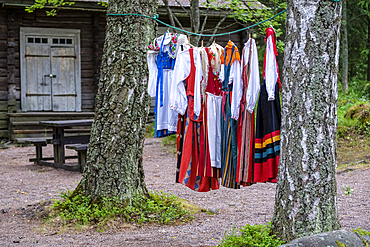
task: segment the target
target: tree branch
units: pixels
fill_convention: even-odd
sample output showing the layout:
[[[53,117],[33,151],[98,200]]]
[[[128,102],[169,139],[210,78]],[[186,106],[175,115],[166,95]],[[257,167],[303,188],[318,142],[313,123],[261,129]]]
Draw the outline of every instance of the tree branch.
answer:
[[[181,23],[176,16],[177,15],[173,15],[173,17],[176,22],[181,29],[185,29],[184,28]]]
[[[165,7],[168,13],[171,25],[175,27],[176,27],[173,16],[173,14],[168,4],[168,0],[162,0],[165,5]]]
[[[221,30],[226,29],[234,25],[238,24],[240,23],[235,22],[234,23],[228,24],[228,25],[223,27],[219,27],[218,30]],[[212,29],[208,29],[204,30],[204,34],[206,32],[214,31],[216,29],[214,28],[210,28]]]
[[[203,23],[201,28],[200,33],[203,34],[206,24],[208,17],[209,8],[207,8],[205,17],[204,18]],[[197,36],[196,40],[196,44],[199,44],[199,41],[202,36]]]
[[[217,24],[213,33],[213,35],[215,35],[222,24],[226,19],[228,15],[228,14],[224,16]],[[207,44],[208,47],[213,41],[214,39],[214,36],[212,36],[209,40]]]
[[[177,0],[175,0],[177,4],[179,4],[182,9],[190,16],[191,16],[191,15],[187,9]]]

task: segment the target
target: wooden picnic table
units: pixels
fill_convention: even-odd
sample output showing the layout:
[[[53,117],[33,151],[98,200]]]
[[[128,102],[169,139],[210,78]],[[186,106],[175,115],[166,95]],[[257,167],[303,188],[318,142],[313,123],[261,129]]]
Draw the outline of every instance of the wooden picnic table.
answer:
[[[90,135],[85,135],[65,136],[65,130],[77,126],[91,126],[93,122],[93,119],[84,119],[82,120],[71,120],[49,121],[40,121],[40,125],[52,127],[53,131],[53,138],[50,142],[53,144],[54,152],[54,162],[43,160],[40,161],[40,165],[46,165],[55,167],[60,168],[74,170],[76,169],[72,168],[65,164],[65,158],[66,160],[65,151],[65,144],[85,144],[89,143]]]

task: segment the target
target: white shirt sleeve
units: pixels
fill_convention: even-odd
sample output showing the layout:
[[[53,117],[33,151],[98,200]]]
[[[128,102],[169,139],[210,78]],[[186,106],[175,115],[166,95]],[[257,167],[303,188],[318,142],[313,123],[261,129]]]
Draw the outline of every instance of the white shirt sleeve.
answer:
[[[148,94],[152,97],[155,97],[156,95],[156,86],[158,70],[156,65],[156,61],[157,53],[153,52],[154,51],[149,51],[147,55],[147,61],[149,72],[148,90]]]
[[[224,64],[221,64],[221,67],[219,75],[219,79],[222,83],[224,80]]]
[[[266,88],[268,96],[268,101],[271,101],[275,99],[275,87],[278,77],[276,62],[276,57],[274,51],[272,39],[271,35],[267,38],[266,51],[266,55],[265,74],[265,78]]]
[[[179,114],[184,115],[188,104],[186,92],[184,84],[184,80],[187,78],[190,73],[191,66],[190,62],[189,49],[178,53],[174,69],[170,92],[170,108],[177,111]]]
[[[235,60],[231,66],[230,77],[230,81],[232,81],[233,85],[232,93],[231,106],[231,118],[238,120],[239,115],[240,103],[242,97],[243,91],[243,84],[241,76],[241,66],[239,61]]]
[[[193,49],[195,67],[196,69],[195,74],[194,93],[194,113],[198,116],[200,115],[201,107],[201,91],[200,86],[201,88],[202,75],[203,77],[201,58],[200,53],[197,49]]]
[[[254,39],[252,39],[251,57],[250,62],[251,62],[250,67],[250,72],[248,84],[247,89],[246,101],[247,105],[247,110],[251,113],[254,111],[260,89],[260,77],[259,73],[258,56],[256,44]],[[247,47],[246,52],[249,53],[249,44],[247,44]],[[248,55],[248,59],[249,61],[249,57]]]

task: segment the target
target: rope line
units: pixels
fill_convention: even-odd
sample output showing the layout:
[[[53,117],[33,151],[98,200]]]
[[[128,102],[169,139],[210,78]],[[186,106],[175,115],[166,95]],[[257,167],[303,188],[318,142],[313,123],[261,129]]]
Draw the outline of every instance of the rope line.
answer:
[[[247,27],[239,29],[234,31],[216,34],[201,34],[192,32],[175,27],[162,21],[158,19],[159,15],[157,14],[153,17],[139,14],[135,13],[119,14],[107,14],[107,16],[136,16],[148,18],[156,21],[170,28],[192,35],[208,37],[216,37],[221,36],[228,35],[246,30],[271,20],[282,14],[288,10],[286,9],[269,18]],[[330,1],[336,2],[340,2],[340,0],[332,0]]]
[[[247,27],[230,32],[223,33],[217,34],[200,34],[181,29],[170,25],[158,19],[160,15],[156,14],[155,17],[154,17],[138,14],[134,13],[122,14],[107,14],[107,16],[136,16],[148,18],[156,21],[170,28],[189,34],[198,36],[211,37],[216,37],[221,36],[228,35],[242,31],[246,30],[266,22],[271,20],[287,11],[286,10],[286,9],[271,17],[269,18]]]

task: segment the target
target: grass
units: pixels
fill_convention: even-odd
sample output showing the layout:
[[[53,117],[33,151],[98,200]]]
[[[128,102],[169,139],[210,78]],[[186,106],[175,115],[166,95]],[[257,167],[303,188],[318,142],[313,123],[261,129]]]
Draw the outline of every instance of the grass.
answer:
[[[362,236],[367,235],[365,236],[370,236],[370,231],[367,231],[360,228],[356,228],[358,229],[352,229],[352,231],[357,233]]]
[[[235,247],[233,246],[254,247],[258,246],[261,247],[276,247],[281,245],[285,243],[275,236],[271,234],[271,223],[266,225],[260,224],[262,225],[247,225],[239,229],[239,233],[235,233],[234,228],[232,229],[230,234],[225,234],[224,238],[218,246],[223,247]]]
[[[346,113],[349,112],[350,108],[353,109],[357,106],[370,104],[368,97],[369,93],[369,87],[368,82],[359,80],[350,82],[350,86],[349,93],[345,95],[342,92],[340,83],[339,85],[338,106],[338,126],[337,153],[338,171],[343,171],[349,169],[365,169],[370,167],[370,163],[367,162],[370,158],[369,152],[370,140],[369,136],[370,132],[370,128],[365,124],[361,124],[359,118],[355,118],[351,119],[348,115],[345,117]]]
[[[65,193],[61,193],[61,200],[54,200],[54,204],[51,207],[51,212],[47,221],[50,225],[64,227],[73,227],[76,229],[84,229],[87,227],[96,226],[99,231],[104,231],[105,228],[111,224],[115,224],[119,223],[124,224],[132,223],[141,224],[149,223],[162,224],[177,224],[186,222],[193,219],[192,215],[200,211],[201,209],[188,203],[174,195],[169,195],[162,192],[150,192],[149,198],[142,196],[135,196],[132,201],[131,205],[126,206],[121,203],[115,198],[112,199],[102,198],[101,203],[95,204],[90,204],[90,196],[77,195],[71,198],[71,191]]]

